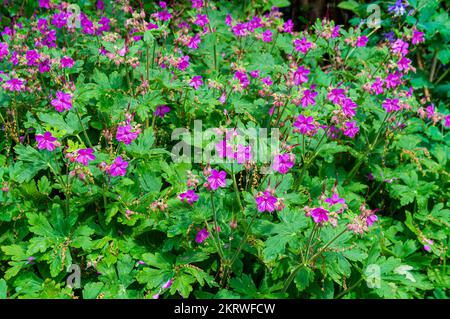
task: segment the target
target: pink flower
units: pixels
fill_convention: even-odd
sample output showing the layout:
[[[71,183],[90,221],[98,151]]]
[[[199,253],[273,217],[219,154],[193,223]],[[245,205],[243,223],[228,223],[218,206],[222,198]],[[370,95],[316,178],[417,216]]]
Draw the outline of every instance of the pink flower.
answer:
[[[392,99],[386,98],[386,99],[382,104],[383,107],[386,111],[388,113],[395,111],[400,110],[399,101],[400,100],[396,98]]]
[[[196,34],[190,38],[188,44],[187,43],[188,48],[193,49],[198,49],[198,47],[200,43],[201,40],[199,34]]]
[[[331,36],[333,39],[339,36],[340,32],[340,27],[341,26],[337,25],[333,28]]]
[[[74,65],[74,60],[67,56],[65,56],[61,58],[61,64],[62,68],[72,68]]]
[[[355,136],[359,131],[359,129],[356,122],[354,121],[349,121],[345,123],[345,126],[344,135],[350,137],[350,138],[354,138]]]
[[[358,47],[362,47],[366,46],[366,45],[368,41],[368,37],[366,36],[358,36],[356,43],[357,48]]]
[[[209,22],[209,21],[206,14],[197,14],[196,20],[194,21],[194,25],[195,24],[202,27],[208,24]]]
[[[294,123],[294,126],[299,129],[300,133],[302,134],[306,134],[309,132],[314,131],[315,127],[314,122],[314,118],[311,116],[305,117],[304,115],[300,114],[297,119]]]
[[[278,201],[277,198],[272,195],[269,191],[264,191],[266,192],[261,193],[255,198],[258,210],[258,211],[262,212],[269,211],[267,212],[272,212],[276,209],[275,205]]]
[[[338,104],[340,105],[343,101],[345,97],[345,90],[343,89],[334,88],[336,89],[332,89],[330,93],[329,93],[327,97],[329,101],[334,102],[332,103]]]
[[[251,160],[252,158],[252,151],[251,146],[244,147],[242,144],[238,144],[237,149],[237,151],[233,154],[233,158],[237,161],[238,164],[242,164]]]
[[[398,73],[393,74],[389,73],[385,80],[386,84],[386,88],[394,88],[401,84],[401,80]]]
[[[43,149],[47,149],[49,151],[54,151],[56,147],[60,146],[59,145],[56,138],[52,136],[51,132],[46,132],[42,135],[36,135],[35,138],[38,144],[38,149],[43,150]]]
[[[403,56],[404,56],[409,53],[408,52],[409,50],[408,51],[409,44],[401,39],[398,39],[392,43],[391,46],[391,51],[395,54],[400,54]]]
[[[384,92],[383,87],[383,82],[380,77],[376,77],[376,78],[375,82],[371,85],[371,89],[376,93],[374,94],[382,94]]]
[[[123,141],[126,145],[128,145],[134,140],[137,138],[140,132],[139,130],[135,131],[132,131],[132,128],[130,124],[126,124],[128,125],[120,126],[118,127],[116,135],[116,139],[119,141]]]
[[[155,111],[155,115],[161,118],[164,118],[165,114],[169,112],[170,112],[170,107],[166,105],[160,105],[158,106],[157,106]]]
[[[118,156],[114,161],[111,166],[110,168],[110,172],[111,176],[125,176],[127,167],[128,167],[128,162],[123,160],[121,156]]]
[[[294,84],[297,85],[301,85],[302,83],[306,83],[308,80],[308,76],[307,76],[310,72],[310,70],[305,68],[302,66],[300,66],[294,73]]]
[[[250,82],[246,73],[238,71],[236,71],[234,77],[234,78],[238,79],[241,85],[244,89],[247,88],[250,83]]]
[[[349,98],[345,98],[342,103],[342,110],[345,115],[349,118],[355,117],[357,105],[354,101]]]
[[[195,240],[198,243],[202,243],[209,237],[209,233],[206,228],[202,228],[197,234]]]
[[[9,53],[8,47],[9,49],[8,43],[0,42],[0,60],[3,60]]]
[[[413,31],[412,39],[411,40],[412,44],[417,45],[415,44],[421,43],[425,41],[424,37],[424,33],[420,31],[418,31],[414,26]]]
[[[189,84],[190,86],[194,87],[195,91],[196,90],[203,84],[202,76],[198,75],[196,76],[194,76],[191,80]]]
[[[170,19],[171,19],[172,16],[168,10],[165,10],[158,12],[155,14],[157,19],[161,21],[166,21]]]
[[[280,154],[275,156],[274,162],[273,165],[273,169],[277,171],[282,174],[286,174],[289,170],[289,169],[293,167],[295,162],[295,157],[294,155],[289,153],[284,153],[286,154]]]
[[[314,105],[316,104],[315,97],[316,97],[318,93],[312,90],[307,89],[307,90],[304,91],[303,96],[301,99],[301,103],[303,108],[305,108],[309,105]]]
[[[401,71],[407,71],[411,68],[410,63],[411,65],[411,60],[405,57],[402,57],[397,63],[398,69]]]
[[[182,71],[185,71],[189,65],[189,57],[188,55],[181,57],[177,64],[177,68]]]
[[[39,7],[42,8],[49,9],[50,7],[50,0],[39,0]]]
[[[287,33],[292,33],[294,28],[293,20],[289,19],[283,24],[283,31]]]
[[[366,223],[368,227],[372,226],[378,219],[378,217],[374,214],[373,213],[366,218]]]
[[[262,82],[268,86],[271,86],[273,83],[270,76],[268,76],[266,77],[261,79]]]
[[[330,206],[332,206],[336,204],[345,204],[345,200],[344,198],[340,198],[338,194],[337,193],[333,193],[332,197],[327,198],[326,197],[325,202],[330,204]]]
[[[185,200],[191,205],[198,200],[199,196],[196,194],[194,190],[190,189],[183,193],[179,194],[178,197],[182,203]]]
[[[429,245],[425,245],[423,246],[425,251],[430,252],[431,251],[431,247]]]
[[[70,110],[72,107],[72,94],[70,93],[65,93],[61,91],[57,91],[56,94],[56,98],[51,101],[51,103],[55,108],[58,112],[62,112],[65,110]]]
[[[214,169],[211,170],[211,175],[207,178],[210,187],[211,187],[212,190],[215,190],[219,188],[220,187],[226,187],[226,172],[224,171],[218,171]]]
[[[312,46],[312,43],[307,41],[306,37],[304,37],[300,40],[301,39],[295,39],[294,42],[294,46],[296,51],[299,51],[303,53],[305,55]]]
[[[328,211],[322,207],[318,207],[311,210],[311,217],[313,218],[314,222],[318,224],[323,223],[328,221],[329,217],[328,218],[329,211]]]
[[[24,84],[23,80],[14,78],[9,79],[11,80],[6,81],[6,82],[3,87],[4,87],[5,90],[12,91],[16,91],[20,92],[20,91],[24,90]]]
[[[250,76],[253,78],[258,78],[260,74],[259,75],[259,70],[255,70],[250,72]]]
[[[167,289],[171,287],[173,282],[173,279],[169,279],[167,282],[162,285],[162,289]]]
[[[450,115],[446,115],[445,117],[444,126],[446,127],[450,127]]]
[[[192,0],[192,8],[194,8],[201,9],[203,6],[203,0]]]
[[[269,29],[265,31],[262,34],[262,38],[264,42],[271,42],[272,40],[272,33]]]
[[[93,154],[94,150],[92,148],[89,148],[85,149],[80,149],[77,151],[78,155],[76,160],[77,162],[82,164],[85,166],[87,166],[89,161],[95,160],[96,156],[94,155]]]

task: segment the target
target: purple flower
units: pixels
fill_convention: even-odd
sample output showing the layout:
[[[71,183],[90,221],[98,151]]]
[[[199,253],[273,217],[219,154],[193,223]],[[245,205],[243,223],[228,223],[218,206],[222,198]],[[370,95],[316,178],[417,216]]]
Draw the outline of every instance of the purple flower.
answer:
[[[345,123],[345,126],[344,135],[350,137],[350,138],[354,138],[355,136],[359,131],[359,129],[357,125],[356,121],[349,121]]]
[[[286,174],[289,170],[289,169],[293,167],[295,162],[295,158],[292,154],[287,153],[283,154],[280,154],[275,156],[273,165],[273,169],[277,171],[282,174]]]
[[[182,71],[185,71],[189,65],[189,57],[188,55],[181,57],[177,64],[177,68]]]
[[[219,188],[220,187],[226,187],[226,172],[224,171],[218,171],[214,169],[211,170],[211,175],[207,178],[209,185],[213,191]]]
[[[209,22],[209,21],[206,14],[197,14],[196,20],[194,21],[194,25],[195,24],[202,27],[208,24]]]
[[[356,46],[359,47],[364,47],[367,43],[368,41],[368,37],[366,36],[358,36],[356,43]]]
[[[244,147],[242,144],[238,144],[237,149],[237,151],[233,154],[233,158],[237,161],[238,164],[242,164],[251,160],[252,158],[252,151],[251,146]]]
[[[430,104],[430,105],[426,107],[427,118],[430,119],[434,116],[435,112],[434,104]]]
[[[393,73],[389,73],[385,80],[386,86],[386,88],[394,88],[401,84],[401,80],[399,76],[398,73],[392,74]]]
[[[3,60],[9,53],[8,47],[9,49],[9,47],[7,43],[1,42],[0,43],[0,60]]]
[[[168,10],[164,10],[156,13],[156,18],[161,21],[168,21],[172,16]]]
[[[36,66],[38,63],[39,57],[40,59],[40,54],[35,50],[30,50],[26,52],[27,65],[32,66]]]
[[[70,93],[65,93],[61,91],[57,91],[56,94],[56,98],[51,101],[51,105],[55,107],[55,108],[58,112],[62,112],[65,110],[70,110],[72,107],[72,94]]]
[[[355,117],[357,105],[353,100],[349,98],[345,98],[342,103],[342,110],[345,115],[349,118]]]
[[[262,40],[265,42],[271,42],[272,40],[272,34],[271,30],[267,29],[269,30],[264,31],[262,34]]]
[[[39,0],[39,7],[42,8],[49,9],[50,7],[50,0]]]
[[[304,37],[300,40],[301,39],[295,39],[293,43],[294,43],[295,50],[298,51],[302,52],[305,55],[312,46],[312,43],[307,41],[306,37]]]
[[[97,10],[102,11],[104,10],[104,2],[102,0],[98,0],[97,3],[96,8],[97,6]]]
[[[444,126],[446,127],[450,127],[450,115],[446,115],[445,117]]]
[[[42,73],[49,72],[51,68],[51,64],[50,59],[45,59],[45,60],[39,63],[39,65],[38,69],[40,73]]]
[[[198,243],[202,243],[209,237],[209,233],[206,228],[202,228],[197,234],[195,240]]]
[[[72,68],[74,65],[74,60],[71,58],[67,56],[65,56],[61,58],[61,64],[62,68]]]
[[[314,222],[318,224],[326,222],[329,218],[328,215],[329,211],[328,211],[322,207],[318,207],[311,210],[311,217],[313,218]]]
[[[407,3],[405,4],[404,5],[403,0],[397,0],[395,4],[393,5],[388,6],[388,12],[394,13],[394,16],[402,16],[406,11],[406,7],[408,7],[408,5]]]
[[[189,84],[190,86],[194,87],[195,91],[196,90],[203,84],[202,76],[198,75],[196,76],[194,76],[191,80]]]
[[[301,99],[301,103],[303,108],[305,108],[309,105],[314,105],[316,104],[315,97],[316,97],[318,93],[312,90],[311,90],[308,89],[303,92],[303,96]]]
[[[183,193],[179,194],[178,197],[182,203],[185,200],[191,205],[198,200],[199,196],[196,194],[194,190],[190,189]]]
[[[305,68],[302,66],[300,66],[294,73],[294,84],[297,85],[301,85],[302,83],[306,83],[308,80],[308,76],[307,76],[310,72],[310,70]]]
[[[402,57],[397,63],[398,69],[401,71],[408,71],[410,68],[411,60],[405,57]]]
[[[38,144],[38,149],[43,150],[43,149],[47,149],[49,151],[53,151],[58,146],[59,146],[56,138],[52,136],[51,132],[46,132],[42,135],[36,135],[35,138]]]
[[[19,62],[17,55],[17,52],[15,51],[14,50],[11,56],[11,60],[10,60],[13,65],[17,65]]]
[[[194,8],[201,9],[203,6],[203,0],[192,0],[192,8]]]
[[[169,279],[167,282],[162,285],[162,289],[167,289],[171,287],[173,282],[173,279]]]
[[[272,195],[268,190],[264,192],[257,196],[255,200],[256,200],[257,208],[259,212],[266,212],[264,211],[273,212],[275,209],[275,205],[277,202],[277,198]]]
[[[273,83],[270,76],[268,76],[266,77],[261,79],[262,82],[268,86],[271,86]]]
[[[159,118],[164,118],[165,114],[169,112],[170,112],[170,107],[169,107],[166,105],[160,105],[158,106],[157,106],[155,111],[155,115],[161,117]]]
[[[366,218],[366,223],[368,227],[372,226],[378,219],[378,217],[373,213]]]
[[[409,44],[401,39],[398,39],[392,43],[391,46],[391,51],[395,54],[401,54],[402,56],[406,56],[404,55],[408,54],[409,50],[408,51]]]
[[[110,18],[109,20],[106,16],[102,16],[100,20],[98,22],[99,27],[98,27],[97,31],[97,35],[99,35],[103,33],[103,32],[107,32],[110,31]]]
[[[290,19],[286,21],[283,25],[283,31],[286,33],[292,33],[294,28],[294,25],[292,20]]]
[[[431,246],[429,245],[425,245],[423,246],[425,251],[430,252],[431,250]]]
[[[375,82],[371,85],[371,89],[374,90],[375,94],[382,94],[384,92],[383,87],[383,82],[380,77],[376,77],[376,78]]]
[[[79,149],[77,152],[78,155],[76,160],[77,162],[82,164],[85,166],[87,166],[89,161],[95,160],[96,156],[94,155],[93,154],[94,150],[92,148],[89,148],[85,149]]]
[[[51,23],[58,28],[63,28],[65,25],[66,27],[68,15],[66,13],[62,12],[58,13],[56,13],[53,15]]]
[[[294,123],[294,126],[299,129],[299,130],[301,134],[307,134],[307,133],[315,130],[314,119],[312,116],[305,117],[304,115],[300,114],[297,119]]]
[[[340,27],[341,26],[337,25],[333,28],[331,36],[333,39],[339,36],[340,32]]]
[[[258,78],[260,74],[259,71],[260,70],[255,70],[250,72],[250,76],[253,78]]]
[[[345,204],[345,200],[344,198],[340,198],[338,194],[336,193],[332,193],[334,194],[330,197],[325,199],[325,202],[330,204],[330,206],[332,206],[336,204]]]
[[[336,89],[332,89],[330,93],[329,93],[327,97],[329,101],[334,102],[332,103],[338,104],[340,105],[343,101],[345,97],[345,93],[344,89],[334,88]]]
[[[236,71],[234,77],[234,78],[238,79],[241,85],[244,89],[247,88],[250,83],[250,82],[246,73],[238,71]]]
[[[114,161],[111,166],[110,168],[110,172],[111,176],[125,176],[127,167],[128,167],[128,162],[123,160],[121,156],[118,156]]]
[[[247,29],[245,24],[241,23],[237,23],[236,25],[232,27],[232,31],[234,35],[238,37],[242,37],[247,35]]]
[[[6,90],[13,91],[17,91],[19,92],[23,90],[24,88],[24,84],[23,80],[14,78],[9,79],[11,80],[6,81],[5,85],[4,83],[4,87]]]
[[[388,113],[395,111],[400,110],[399,101],[400,100],[396,98],[392,99],[386,98],[386,99],[382,104],[383,107],[386,111]]]
[[[132,128],[130,124],[127,124],[123,126],[118,126],[118,127],[116,135],[116,139],[119,141],[123,141],[126,145],[128,145],[139,136],[140,131],[132,131]]]
[[[198,33],[196,34],[190,38],[188,44],[187,43],[188,48],[193,49],[198,49],[201,39]]]

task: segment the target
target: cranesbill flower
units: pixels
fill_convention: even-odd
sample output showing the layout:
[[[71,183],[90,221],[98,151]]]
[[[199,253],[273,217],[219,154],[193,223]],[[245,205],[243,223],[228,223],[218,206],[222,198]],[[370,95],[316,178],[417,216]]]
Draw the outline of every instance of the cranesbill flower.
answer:
[[[342,110],[346,117],[351,118],[355,116],[356,112],[357,105],[353,100],[349,98],[345,98],[342,103]]]
[[[199,199],[199,197],[195,192],[194,190],[190,189],[185,192],[178,195],[178,199],[179,198],[181,202],[186,201],[191,205]]]
[[[218,171],[212,168],[211,173],[207,180],[211,189],[214,190],[218,189],[220,187],[226,187],[226,172],[224,171]]]
[[[166,105],[160,105],[158,106],[157,106],[155,111],[155,115],[161,118],[164,118],[165,114],[169,112],[170,112],[170,107]]]
[[[306,37],[301,38],[303,39],[296,39],[293,41],[295,50],[298,51],[303,52],[301,53],[306,54],[311,47],[312,47],[312,43],[308,41],[307,41]]]
[[[397,63],[398,69],[401,71],[407,71],[411,68],[410,63],[411,65],[411,60],[405,57],[402,57]]]
[[[275,205],[278,201],[276,197],[272,195],[269,191],[265,191],[265,192],[259,194],[256,198],[256,202],[258,211],[262,212],[269,211],[267,212],[272,212],[276,209]]]
[[[172,15],[171,14],[168,10],[162,10],[164,11],[157,12],[155,15],[157,20],[163,21],[167,21],[167,20],[171,19]]]
[[[331,36],[333,39],[339,36],[340,32],[340,27],[341,26],[337,25],[333,28]]]
[[[368,37],[363,35],[364,36],[358,36],[357,40],[356,41],[356,46],[358,47],[362,47],[366,46],[366,45],[368,41]]]
[[[189,56],[187,55],[180,58],[177,64],[177,68],[182,71],[185,71],[186,69],[189,65]]]
[[[310,72],[310,70],[305,68],[302,66],[300,66],[294,73],[294,84],[297,85],[301,85],[302,83],[306,83],[308,80],[308,75]]]
[[[346,137],[347,136],[351,138],[354,138],[355,136],[359,131],[359,129],[356,122],[354,121],[349,121],[345,123],[345,129],[343,133]]]
[[[320,224],[328,221],[329,217],[328,218],[329,211],[328,211],[322,207],[318,207],[311,210],[310,214],[313,219],[314,222],[318,224]]]
[[[237,150],[233,155],[234,159],[236,160],[238,164],[242,164],[251,160],[252,158],[252,150],[251,146],[248,146],[246,147],[241,144],[238,144],[237,146]]]
[[[376,77],[376,78],[375,82],[371,85],[371,89],[373,90],[375,94],[382,94],[384,91],[383,86],[383,82],[380,77]]]
[[[194,36],[190,37],[190,38],[187,45],[189,49],[198,49],[199,45],[201,41],[199,34],[195,34]]]
[[[45,59],[39,63],[38,69],[40,73],[42,73],[49,72],[51,68],[51,63],[50,59]]]
[[[300,114],[297,119],[294,123],[294,126],[299,129],[300,133],[302,134],[306,134],[310,132],[315,130],[314,119],[312,116],[305,117],[304,115]]]
[[[344,100],[345,96],[345,91],[344,89],[334,88],[336,89],[332,89],[330,93],[327,95],[327,99],[332,102],[340,105],[343,100]]]
[[[289,19],[283,24],[283,31],[286,33],[292,33],[294,28],[293,20]]]
[[[127,167],[128,167],[128,162],[123,160],[121,156],[118,156],[111,165],[110,168],[110,172],[111,176],[125,176]]]
[[[277,171],[282,174],[286,174],[289,170],[289,169],[293,167],[295,162],[295,157],[294,155],[289,153],[284,153],[286,154],[280,154],[275,156],[273,165],[273,169]]]
[[[35,50],[28,50],[26,53],[27,65],[32,66],[36,66],[38,63],[39,57],[40,59],[40,54]]]
[[[201,9],[203,6],[203,0],[192,0],[192,8],[194,8]]]
[[[434,104],[430,104],[430,105],[426,107],[427,118],[430,119],[434,116],[435,112]]]
[[[58,13],[55,13],[52,18],[51,23],[58,28],[63,28],[67,23],[68,16],[66,13],[62,12]]]
[[[241,85],[244,89],[247,88],[250,83],[250,82],[246,73],[245,72],[237,71],[236,70],[234,77],[234,78],[238,79]]]
[[[167,289],[171,287],[173,282],[173,279],[169,279],[167,282],[162,285],[162,289]]]
[[[388,12],[393,13],[394,13],[394,16],[401,16],[406,13],[406,9],[408,5],[407,3],[405,4],[404,5],[403,0],[397,0],[395,4],[393,5],[389,5],[388,8]]]
[[[272,34],[271,30],[267,30],[262,33],[262,38],[264,42],[271,42],[272,40]]]
[[[24,90],[24,81],[20,79],[14,78],[9,79],[11,80],[6,81],[6,82],[3,86],[5,90],[12,91],[16,91],[20,92],[20,91]]]
[[[408,51],[409,44],[401,39],[398,39],[392,43],[391,46],[391,51],[395,54],[400,54],[403,56],[404,56],[409,53],[408,52],[409,50]]]
[[[368,227],[372,226],[378,219],[378,217],[374,214],[369,215],[366,219],[366,223]]]
[[[332,206],[336,204],[345,204],[345,200],[344,198],[340,198],[338,194],[336,193],[332,193],[334,194],[330,197],[325,199],[325,202],[330,204],[330,206]]]
[[[394,99],[386,98],[386,99],[382,104],[383,108],[389,113],[395,111],[400,110],[399,101],[399,99],[395,98]]]
[[[53,137],[51,133],[50,132],[46,132],[42,135],[36,135],[35,138],[38,144],[37,147],[41,150],[46,149],[49,151],[54,151],[57,146],[61,145],[57,142],[57,138]]]
[[[191,80],[189,84],[190,86],[194,87],[195,91],[196,90],[203,84],[202,76],[198,75],[196,76],[194,76]]]
[[[1,42],[0,43],[0,60],[3,60],[9,53],[8,47],[9,47],[7,43]]]
[[[389,73],[385,80],[386,86],[386,88],[396,88],[399,84],[400,86],[401,81],[400,77],[398,73]]]
[[[62,68],[72,68],[74,65],[74,60],[71,58],[67,56],[65,56],[61,58],[61,64]]]
[[[446,127],[450,127],[450,115],[446,115],[445,117],[444,126]]]
[[[232,31],[234,35],[238,37],[242,37],[247,35],[247,29],[245,24],[243,23],[238,23],[230,29],[232,30]]]
[[[258,78],[260,74],[259,71],[260,70],[254,70],[250,72],[250,76],[253,78]]]
[[[39,7],[42,8],[49,9],[50,7],[50,0],[39,0]]]
[[[197,234],[195,240],[198,243],[202,243],[209,237],[209,233],[206,228],[202,228]]]
[[[93,154],[94,150],[92,148],[89,148],[85,149],[79,149],[77,152],[78,155],[76,160],[77,162],[83,164],[81,165],[87,166],[89,161],[95,160],[96,156],[94,155]]]
[[[196,20],[194,21],[194,25],[195,24],[202,27],[208,24],[209,22],[209,21],[206,14],[197,14]]]
[[[51,105],[55,107],[55,108],[58,112],[62,112],[65,110],[70,110],[72,107],[72,94],[70,93],[65,93],[61,91],[57,91],[56,94],[56,98],[51,101]]]
[[[116,134],[116,138],[118,141],[122,141],[127,145],[128,145],[134,140],[137,138],[140,132],[139,130],[133,131],[131,125],[129,124],[125,124],[127,125],[118,126],[117,132]]]
[[[271,86],[273,83],[270,76],[268,76],[266,77],[261,79],[262,82],[268,86]]]
[[[315,97],[316,97],[318,93],[312,90],[311,90],[308,89],[303,92],[303,96],[301,99],[301,103],[303,108],[305,108],[309,105],[314,105],[316,104]]]
[[[411,40],[412,44],[417,45],[415,44],[421,43],[425,41],[424,37],[424,33],[418,30],[414,27],[413,29],[413,33],[412,38]]]

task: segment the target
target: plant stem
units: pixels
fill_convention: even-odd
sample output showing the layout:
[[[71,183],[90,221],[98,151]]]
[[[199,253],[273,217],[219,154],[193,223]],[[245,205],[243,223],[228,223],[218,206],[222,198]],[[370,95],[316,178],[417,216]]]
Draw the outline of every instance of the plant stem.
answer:
[[[317,253],[312,256],[308,262],[309,263],[311,263],[315,261],[325,250],[327,248],[337,239],[342,235],[349,229],[346,228],[342,231],[327,243],[322,247],[319,249]]]
[[[231,164],[232,166],[232,172],[231,172],[233,183],[233,187],[236,194],[236,198],[239,206],[242,212],[244,211],[244,209],[240,198],[240,194],[237,183],[233,168],[233,164]]]

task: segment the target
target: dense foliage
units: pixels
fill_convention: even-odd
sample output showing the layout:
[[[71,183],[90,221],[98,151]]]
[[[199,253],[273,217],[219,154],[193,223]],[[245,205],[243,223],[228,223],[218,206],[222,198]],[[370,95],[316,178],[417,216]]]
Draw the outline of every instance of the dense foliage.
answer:
[[[449,171],[448,156],[450,117],[448,107],[448,13],[438,1],[410,1],[405,12],[398,8],[406,2],[382,4],[381,25],[366,23],[367,5],[348,0],[340,6],[361,16],[352,19],[353,26],[341,26],[324,18],[300,33],[278,8],[289,6],[289,1],[181,1],[177,2],[81,1],[75,3],[42,0],[7,4],[2,9],[0,52],[0,185],[0,297],[24,298],[447,298],[449,283],[447,260],[449,237]],[[69,281],[79,268],[81,286]]]

